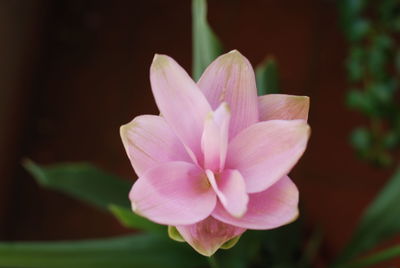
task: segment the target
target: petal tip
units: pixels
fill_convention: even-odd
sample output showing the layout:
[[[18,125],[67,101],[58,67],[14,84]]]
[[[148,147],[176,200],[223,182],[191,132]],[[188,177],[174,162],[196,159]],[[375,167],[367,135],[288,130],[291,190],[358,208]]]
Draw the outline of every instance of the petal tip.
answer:
[[[243,56],[239,51],[235,49],[236,50],[231,50],[231,51],[221,56],[221,59],[225,60],[231,63],[242,64],[249,64],[249,63],[246,57]]]
[[[152,64],[151,67],[152,70],[156,70],[160,69],[164,67],[168,64],[169,60],[169,57],[165,55],[161,54],[155,54],[153,58]]]

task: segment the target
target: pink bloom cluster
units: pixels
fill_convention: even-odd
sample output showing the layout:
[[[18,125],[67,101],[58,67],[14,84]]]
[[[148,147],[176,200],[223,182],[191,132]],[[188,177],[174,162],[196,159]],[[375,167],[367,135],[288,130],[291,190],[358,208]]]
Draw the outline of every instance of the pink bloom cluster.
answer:
[[[153,94],[161,115],[140,115],[129,123],[121,127],[121,137],[128,156],[135,171],[139,177],[129,194],[133,211],[157,223],[175,227],[186,242],[203,255],[210,256],[226,242],[240,235],[247,229],[273,229],[295,220],[298,215],[298,189],[287,175],[305,151],[310,133],[310,128],[307,123],[309,104],[309,97],[274,94],[258,97],[253,68],[247,59],[235,50],[221,56],[210,65],[196,84],[171,57],[163,55],[155,55],[150,72],[150,77]]]

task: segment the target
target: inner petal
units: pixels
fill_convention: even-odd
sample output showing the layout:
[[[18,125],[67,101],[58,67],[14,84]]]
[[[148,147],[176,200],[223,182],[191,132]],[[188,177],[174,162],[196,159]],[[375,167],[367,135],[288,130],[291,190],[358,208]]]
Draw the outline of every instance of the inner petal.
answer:
[[[239,218],[243,216],[247,210],[247,206],[249,199],[248,195],[246,191],[246,186],[243,178],[239,171],[235,170],[225,170],[221,173],[215,174],[210,170],[206,170],[206,175],[220,202],[228,213],[234,217]]]
[[[209,113],[205,120],[201,143],[201,146],[204,158],[204,168],[219,172],[223,170],[225,163],[226,156],[227,152],[228,142],[228,136],[230,116],[230,111],[228,106],[226,103],[222,103],[214,112]]]

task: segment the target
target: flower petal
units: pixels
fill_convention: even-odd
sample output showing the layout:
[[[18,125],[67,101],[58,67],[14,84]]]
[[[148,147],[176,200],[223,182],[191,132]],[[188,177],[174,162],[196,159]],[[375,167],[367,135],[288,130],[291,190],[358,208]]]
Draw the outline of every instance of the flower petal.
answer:
[[[202,150],[204,157],[204,168],[212,170],[216,172],[223,170],[225,162],[227,152],[228,142],[228,132],[230,117],[230,111],[228,106],[226,103],[222,103],[214,113],[210,113],[207,117],[205,121],[203,133],[201,142]]]
[[[309,107],[310,102],[309,97],[305,96],[299,96],[280,94],[271,94],[258,97],[259,113],[260,120],[262,121],[278,119],[287,120],[302,119],[307,121],[308,117]]]
[[[232,216],[240,218],[246,211],[249,198],[246,192],[246,186],[243,178],[240,173],[236,170],[224,170],[221,174],[217,174],[217,180],[214,175],[210,170],[205,170],[210,183],[216,193],[218,197],[220,202],[223,206]]]
[[[194,82],[182,68],[170,57],[156,54],[153,61],[150,72],[150,77],[153,94],[158,107],[162,115],[166,120],[168,124],[187,148],[191,150],[197,159],[202,161],[201,144],[201,136],[203,131],[204,121],[208,113],[211,112],[211,108],[205,97]]]
[[[216,195],[210,186],[204,173],[201,169],[191,163],[181,162],[167,162],[149,170],[137,180],[132,189],[129,196],[131,201],[133,211],[151,220],[160,224],[173,225],[183,225],[196,223],[208,217],[214,208],[216,203]]]
[[[201,254],[206,256],[210,256],[214,254],[223,244],[233,238],[242,234],[246,229],[236,227],[222,222],[217,220],[212,217],[209,217],[204,220],[195,224],[191,225],[181,225],[175,226],[179,232],[188,243],[197,251]]]
[[[258,122],[258,115],[257,92],[254,71],[251,65],[247,59],[237,51],[234,50],[217,58],[205,71],[198,82],[198,84],[214,110],[223,102],[227,102],[232,112],[232,116],[229,131],[229,138],[233,137],[242,130],[255,123]]]
[[[270,120],[255,124],[243,131],[231,141],[229,145],[226,163],[226,168],[235,169],[239,170],[246,182],[246,188],[248,193],[260,192],[266,189],[282,177],[288,174],[293,167],[297,162],[305,150],[310,133],[310,129],[304,120]]]
[[[243,217],[239,218],[233,217],[218,203],[212,215],[212,216],[221,221],[240,227],[250,229],[263,230],[276,228],[294,221],[298,215],[298,202],[299,196],[298,189],[289,177],[285,176],[265,191],[258,193],[250,194],[250,199],[247,212]]]
[[[163,117],[151,115],[143,115],[137,117],[128,124],[121,126],[120,133],[125,150],[137,175],[140,176],[147,170],[154,167],[160,163],[171,161],[184,161],[191,162],[191,159],[180,141],[167,124]]]

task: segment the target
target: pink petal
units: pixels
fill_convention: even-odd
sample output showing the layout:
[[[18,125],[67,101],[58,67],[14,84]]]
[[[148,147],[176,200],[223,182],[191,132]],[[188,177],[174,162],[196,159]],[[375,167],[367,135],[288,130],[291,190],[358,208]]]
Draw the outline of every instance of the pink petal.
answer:
[[[263,230],[276,228],[294,221],[298,216],[298,201],[299,195],[298,190],[289,177],[285,176],[265,191],[258,193],[250,194],[250,199],[247,212],[243,217],[239,218],[232,217],[223,207],[222,205],[218,204],[212,215],[215,218],[228,224],[231,224],[240,227],[250,229]]]
[[[246,182],[246,188],[248,193],[260,192],[266,189],[282,177],[290,172],[290,171],[297,162],[305,150],[310,133],[310,129],[304,120],[270,120],[255,124],[238,134],[230,143],[226,163],[226,168],[235,169],[239,170]]]
[[[258,101],[260,117],[260,120],[264,121],[278,119],[287,120],[302,119],[307,121],[308,117],[309,107],[309,97],[305,96],[299,96],[279,94],[271,94],[258,97]]]
[[[246,212],[249,199],[248,195],[246,192],[246,186],[243,178],[240,173],[236,170],[224,170],[221,174],[217,174],[217,180],[214,175],[210,170],[206,170],[206,173],[211,185],[216,193],[218,197],[220,202],[223,206],[232,216],[240,218]]]
[[[184,162],[167,162],[149,170],[137,180],[132,189],[129,196],[131,201],[133,211],[151,220],[160,224],[173,225],[183,225],[196,223],[208,217],[214,208],[216,203],[216,195],[210,186],[204,173],[201,169],[192,164]]]
[[[201,136],[203,131],[204,121],[208,113],[211,112],[211,108],[205,97],[194,82],[182,68],[170,57],[156,54],[153,61],[150,72],[150,77],[153,94],[160,112],[166,120],[168,124],[187,148],[191,150],[196,158],[202,161],[201,144]]]
[[[163,117],[151,115],[143,115],[137,117],[128,124],[121,126],[120,132],[124,147],[135,171],[138,176],[141,176],[147,170],[154,167],[160,163],[172,161],[183,161],[192,162],[181,142],[166,123]]]
[[[191,225],[180,225],[176,226],[179,232],[183,237],[193,248],[201,254],[206,256],[210,256],[214,254],[224,243],[233,238],[242,234],[246,229],[236,227],[222,222],[217,220],[212,217],[209,217],[204,220],[195,224]]]
[[[221,102],[227,102],[232,112],[232,117],[229,132],[229,138],[233,137],[242,130],[255,123],[258,122],[258,105],[256,84],[254,75],[254,71],[251,65],[247,59],[237,51],[234,50],[217,58],[206,70],[198,82],[198,85],[207,98],[213,109],[217,108]]]
[[[222,103],[219,107],[214,113],[210,113],[207,117],[205,121],[203,133],[201,142],[202,150],[204,157],[204,168],[212,170],[216,172],[220,171],[223,169],[227,152],[228,140],[228,132],[230,117],[230,113],[229,108],[226,103]]]

